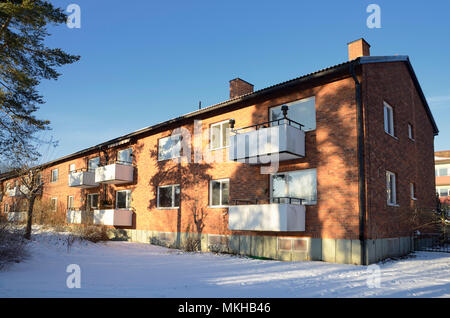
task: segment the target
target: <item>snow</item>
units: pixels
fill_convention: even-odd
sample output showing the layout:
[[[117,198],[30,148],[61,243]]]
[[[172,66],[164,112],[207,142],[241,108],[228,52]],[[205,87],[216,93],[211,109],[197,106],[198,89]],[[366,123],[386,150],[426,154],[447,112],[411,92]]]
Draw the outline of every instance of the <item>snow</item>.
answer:
[[[370,267],[319,262],[284,262],[254,259],[245,257],[207,253],[188,253],[178,250],[145,244],[127,242],[108,242],[104,243],[76,242],[68,250],[67,245],[67,233],[54,233],[42,230],[34,230],[33,239],[29,244],[30,257],[22,262],[11,266],[5,271],[0,272],[0,297],[221,297],[418,297],[450,297],[450,253],[418,252],[407,258],[387,261]],[[81,270],[81,288],[67,288],[66,281],[68,275],[66,269],[69,264],[78,264]],[[370,277],[380,266],[380,288],[369,288],[368,281],[373,282]]]

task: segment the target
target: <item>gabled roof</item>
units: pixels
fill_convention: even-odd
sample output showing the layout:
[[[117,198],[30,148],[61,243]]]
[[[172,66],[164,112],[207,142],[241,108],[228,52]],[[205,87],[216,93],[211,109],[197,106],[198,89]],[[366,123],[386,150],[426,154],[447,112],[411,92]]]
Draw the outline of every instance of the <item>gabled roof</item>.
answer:
[[[125,141],[128,139],[159,129],[166,126],[210,112],[220,109],[224,109],[234,106],[239,103],[274,92],[281,89],[286,88],[334,74],[341,73],[346,73],[350,74],[350,68],[359,65],[375,63],[400,62],[404,62],[407,66],[412,79],[425,108],[427,114],[433,127],[434,134],[437,135],[439,131],[427,102],[411,64],[408,56],[366,56],[332,66],[283,82],[271,86],[216,104],[197,110],[175,118],[150,126],[138,130],[130,133],[107,141],[71,154],[43,164],[42,166],[49,166],[102,148]]]

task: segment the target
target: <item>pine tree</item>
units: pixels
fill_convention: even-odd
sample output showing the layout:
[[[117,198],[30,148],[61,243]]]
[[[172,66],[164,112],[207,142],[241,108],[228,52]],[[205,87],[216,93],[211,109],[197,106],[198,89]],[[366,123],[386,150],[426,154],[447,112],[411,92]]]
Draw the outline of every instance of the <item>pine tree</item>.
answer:
[[[55,69],[60,66],[73,63],[79,60],[79,56],[69,54],[58,48],[49,48],[44,45],[44,40],[50,35],[47,30],[48,25],[65,24],[67,17],[63,10],[55,7],[47,1],[33,0],[0,0],[0,159],[6,160],[11,153],[19,151],[28,154],[38,154],[33,142],[37,132],[49,129],[49,121],[36,118],[35,113],[44,102],[43,97],[39,94],[37,87],[42,80],[57,79],[60,75]]]

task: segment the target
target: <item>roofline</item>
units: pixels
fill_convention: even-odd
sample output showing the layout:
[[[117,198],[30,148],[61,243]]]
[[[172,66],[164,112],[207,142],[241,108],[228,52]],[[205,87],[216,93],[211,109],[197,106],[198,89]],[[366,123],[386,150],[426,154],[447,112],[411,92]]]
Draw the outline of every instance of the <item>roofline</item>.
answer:
[[[433,125],[434,135],[437,135],[439,131],[435,122],[428,104],[419,83],[411,64],[408,56],[363,56],[356,59],[339,64],[283,82],[222,102],[206,107],[160,123],[146,127],[128,134],[118,137],[96,145],[62,157],[38,166],[44,167],[68,160],[68,159],[82,155],[92,151],[99,150],[110,145],[160,128],[166,126],[206,113],[242,102],[244,102],[260,96],[274,92],[281,89],[297,85],[311,80],[320,78],[344,71],[350,73],[350,66],[375,63],[398,62],[405,62],[407,65],[414,83],[425,106],[425,110]],[[0,175],[0,181],[9,177],[9,176],[4,177]]]

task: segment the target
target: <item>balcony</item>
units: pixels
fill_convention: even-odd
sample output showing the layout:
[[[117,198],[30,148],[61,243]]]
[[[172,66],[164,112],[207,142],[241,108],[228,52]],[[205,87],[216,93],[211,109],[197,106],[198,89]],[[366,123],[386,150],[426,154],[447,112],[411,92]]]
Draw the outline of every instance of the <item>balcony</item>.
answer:
[[[108,209],[106,210],[94,210],[94,216],[93,223],[99,225],[122,226],[132,226],[132,221],[133,211],[126,209]]]
[[[78,171],[73,171],[69,173],[68,183],[69,187],[84,188],[90,188],[97,187],[100,185],[99,184],[95,182],[95,171],[84,171],[80,170]]]
[[[95,182],[98,183],[116,184],[133,183],[133,176],[134,168],[131,164],[119,163],[110,164],[105,166],[97,167],[95,171]]]
[[[71,209],[67,210],[67,224],[82,224],[83,216],[83,211],[82,211],[79,209]]]
[[[27,219],[27,212],[8,212],[7,219],[8,221],[15,222],[25,222]]]
[[[229,218],[228,221],[228,227],[230,230],[249,231],[262,231],[285,232],[301,232],[305,231],[305,207],[302,203],[301,205],[302,199],[284,198],[282,198],[287,200],[279,200],[275,203],[263,204],[257,204],[235,205],[229,206],[228,211]],[[293,200],[298,200],[298,202],[294,202]]]
[[[229,160],[252,164],[261,164],[273,162],[274,160],[283,161],[301,158],[305,157],[305,133],[302,129],[303,125],[285,117],[285,118],[271,121],[235,130],[232,128],[233,135],[230,136]]]
[[[15,186],[14,188],[8,189],[6,190],[6,194],[10,197],[16,197],[21,196],[28,193],[28,190],[26,186],[22,185],[21,185],[19,189],[19,186]]]

